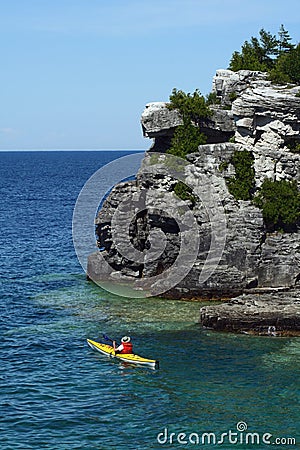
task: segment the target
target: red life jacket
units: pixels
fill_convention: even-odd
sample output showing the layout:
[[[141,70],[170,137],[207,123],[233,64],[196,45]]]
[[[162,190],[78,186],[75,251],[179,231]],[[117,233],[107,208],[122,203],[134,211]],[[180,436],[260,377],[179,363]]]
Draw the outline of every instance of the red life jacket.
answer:
[[[129,354],[133,353],[132,351],[133,347],[131,342],[126,342],[128,343],[122,343],[123,347],[123,351],[122,349],[120,353],[125,354]]]

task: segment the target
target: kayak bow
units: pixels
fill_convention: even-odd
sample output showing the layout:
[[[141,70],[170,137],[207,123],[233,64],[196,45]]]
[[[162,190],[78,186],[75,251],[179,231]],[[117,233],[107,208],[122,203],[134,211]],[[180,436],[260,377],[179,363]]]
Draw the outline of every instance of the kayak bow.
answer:
[[[159,369],[159,361],[154,360],[145,358],[135,354],[123,354],[119,353],[115,354],[115,352],[112,346],[94,341],[87,338],[87,343],[92,349],[112,358],[116,358],[124,362],[125,362],[141,366],[150,367],[153,369]]]

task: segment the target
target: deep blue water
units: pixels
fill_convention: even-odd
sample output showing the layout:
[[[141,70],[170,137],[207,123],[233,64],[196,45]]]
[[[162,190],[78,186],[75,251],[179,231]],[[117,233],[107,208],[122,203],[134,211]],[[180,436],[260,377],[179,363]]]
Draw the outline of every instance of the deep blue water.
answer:
[[[229,430],[236,431],[237,422],[247,422],[248,432],[271,433],[273,438],[294,437],[299,441],[299,365],[300,341],[296,338],[272,338],[216,333],[201,329],[198,323],[200,304],[159,299],[133,299],[117,297],[88,282],[76,257],[72,241],[72,215],[77,196],[87,179],[99,168],[113,159],[127,154],[122,152],[1,152],[0,157],[0,232],[1,253],[0,312],[1,330],[0,353],[1,361],[0,384],[0,450],[53,449],[98,449],[213,448],[211,444],[197,445],[176,442],[179,433],[184,431],[189,438],[191,433],[214,432],[218,437]],[[86,338],[97,339],[104,332],[115,337],[131,334],[137,353],[160,360],[161,368],[157,371],[122,365],[92,352],[86,344]],[[214,448],[267,448],[265,444],[254,445],[232,444],[228,440]],[[164,444],[164,432],[159,443],[156,436],[168,428],[168,443]],[[275,448],[297,448],[292,445],[274,445]],[[175,435],[175,443],[169,444],[172,431]]]

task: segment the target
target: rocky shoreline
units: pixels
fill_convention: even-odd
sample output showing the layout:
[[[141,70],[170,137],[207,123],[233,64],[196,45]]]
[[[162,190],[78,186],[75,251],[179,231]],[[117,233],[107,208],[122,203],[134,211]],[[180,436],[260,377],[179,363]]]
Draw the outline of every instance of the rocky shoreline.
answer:
[[[223,304],[202,307],[200,321],[203,326],[217,330],[263,334],[298,334],[300,330],[300,230],[296,229],[286,233],[279,231],[271,232],[266,229],[261,210],[249,200],[238,200],[229,192],[227,180],[235,175],[235,168],[232,162],[233,155],[239,152],[249,152],[253,160],[255,190],[259,190],[265,180],[278,181],[283,180],[294,181],[300,191],[300,154],[291,150],[291,144],[300,145],[300,86],[274,86],[262,72],[218,70],[213,81],[213,91],[220,100],[220,104],[212,106],[213,116],[202,123],[202,130],[207,135],[207,144],[199,146],[198,152],[187,155],[184,171],[185,183],[199,191],[202,202],[197,202],[192,207],[188,199],[179,202],[178,211],[181,207],[190,208],[190,219],[184,219],[184,227],[180,230],[171,214],[175,200],[174,187],[176,183],[170,174],[164,172],[162,161],[176,129],[182,122],[177,110],[168,110],[166,103],[158,102],[148,104],[143,112],[141,121],[144,136],[154,140],[150,152],[146,153],[142,167],[135,180],[121,183],[114,188],[105,202],[96,219],[96,235],[101,251],[90,256],[88,263],[88,276],[95,281],[103,279],[132,281],[137,285],[149,279],[149,289],[155,288],[156,279],[161,277],[159,283],[163,284],[162,274],[174,265],[182,247],[187,246],[188,226],[193,220],[199,240],[199,249],[188,273],[169,289],[164,289],[165,296],[178,299],[192,299],[201,298],[227,300]],[[211,242],[220,241],[225,240],[219,246],[219,252],[211,253]],[[151,258],[151,252],[158,254],[163,233],[165,247],[157,258]],[[219,205],[222,209],[224,221],[220,230],[220,215],[214,214]],[[115,233],[112,223],[119,219],[121,233]],[[130,208],[138,212],[134,220],[130,219]],[[210,270],[211,265],[215,270],[204,278],[203,273]],[[129,238],[125,239],[125,230],[129,230]],[[158,236],[150,242],[150,236]],[[120,243],[115,241],[116,234]]]

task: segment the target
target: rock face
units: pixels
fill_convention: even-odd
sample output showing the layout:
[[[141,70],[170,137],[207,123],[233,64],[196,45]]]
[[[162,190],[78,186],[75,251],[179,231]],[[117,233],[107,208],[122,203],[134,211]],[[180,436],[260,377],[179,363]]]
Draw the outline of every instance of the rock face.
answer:
[[[155,140],[149,153],[145,155],[143,166],[137,175],[136,181],[118,184],[112,191],[100,212],[96,221],[98,242],[102,255],[109,264],[112,273],[123,279],[149,280],[173,267],[183,246],[187,246],[185,228],[181,229],[172,215],[172,210],[189,207],[193,218],[187,219],[187,213],[182,213],[186,228],[188,222],[195,221],[199,248],[188,273],[166,290],[165,295],[177,298],[216,298],[223,299],[258,290],[269,288],[285,289],[285,293],[239,297],[226,305],[203,308],[201,312],[201,323],[214,328],[231,330],[246,329],[259,330],[259,322],[263,323],[263,327],[276,326],[276,328],[296,329],[299,325],[299,312],[298,291],[294,290],[290,301],[286,296],[289,289],[295,289],[300,278],[300,232],[269,234],[265,228],[261,211],[249,201],[236,200],[228,191],[226,179],[235,175],[235,169],[231,162],[234,152],[245,150],[254,155],[255,185],[258,189],[266,178],[274,180],[296,180],[300,190],[300,155],[291,151],[292,146],[300,142],[300,108],[299,87],[275,86],[268,81],[266,74],[260,72],[219,70],[213,80],[213,90],[221,100],[221,104],[214,106],[212,119],[202,125],[202,130],[208,137],[208,143],[199,147],[198,152],[189,155],[183,169],[184,177],[180,178],[172,171],[162,155],[169,146],[176,127],[183,123],[177,111],[168,109],[165,103],[151,103],[147,105],[141,119],[144,136]],[[198,201],[176,199],[174,191],[179,179],[195,190]],[[88,273],[94,279],[112,275],[102,272],[98,254],[90,256]],[[124,225],[120,233],[124,242],[115,242],[112,222],[116,214]],[[137,211],[133,220],[128,212],[131,209]],[[288,307],[292,303],[297,304],[297,311]],[[119,251],[122,246],[127,249],[127,253]],[[163,241],[164,249],[158,252]],[[158,257],[148,257],[151,252]],[[229,141],[234,134],[234,143]]]

